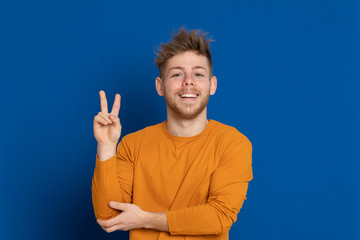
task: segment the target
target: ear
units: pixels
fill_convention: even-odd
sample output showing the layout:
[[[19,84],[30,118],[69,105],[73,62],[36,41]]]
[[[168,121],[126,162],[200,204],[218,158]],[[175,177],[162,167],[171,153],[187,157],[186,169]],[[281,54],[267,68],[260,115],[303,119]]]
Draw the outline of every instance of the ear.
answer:
[[[217,80],[216,76],[213,76],[210,80],[210,95],[214,95],[216,91],[217,87]]]
[[[159,77],[157,77],[156,80],[156,89],[159,95],[160,96],[164,96],[164,89],[163,80]]]

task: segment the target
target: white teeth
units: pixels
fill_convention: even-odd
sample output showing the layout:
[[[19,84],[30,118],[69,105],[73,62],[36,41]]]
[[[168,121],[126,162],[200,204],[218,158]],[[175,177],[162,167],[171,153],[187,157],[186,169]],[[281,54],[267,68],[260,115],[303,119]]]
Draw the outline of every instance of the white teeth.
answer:
[[[197,96],[194,94],[182,94],[181,97],[189,97],[194,98]]]

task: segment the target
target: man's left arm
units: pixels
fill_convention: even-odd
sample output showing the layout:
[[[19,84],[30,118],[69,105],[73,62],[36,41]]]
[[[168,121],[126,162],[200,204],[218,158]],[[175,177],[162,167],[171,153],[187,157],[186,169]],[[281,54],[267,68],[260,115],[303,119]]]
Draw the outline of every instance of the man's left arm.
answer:
[[[252,169],[251,165],[252,159],[252,147],[250,142],[246,137],[242,136],[233,139],[224,150],[221,160],[217,168],[211,176],[210,187],[208,201],[204,204],[171,211],[154,213],[141,210],[138,206],[131,204],[126,205],[114,203],[109,205],[123,212],[116,217],[112,219],[104,221],[98,221],[105,231],[110,232],[117,230],[125,230],[141,228],[149,228],[161,231],[168,231],[172,235],[197,235],[220,234],[229,230],[231,226],[235,221],[245,199],[248,186],[248,182],[252,179]]]
[[[222,153],[222,157],[218,166],[211,176],[208,201],[204,204],[166,212],[167,214],[167,219],[170,232],[171,235],[196,235],[219,234],[229,231],[230,228],[237,219],[237,215],[241,208],[246,197],[248,187],[248,183],[253,177],[251,164],[252,162],[252,147],[250,141],[244,136],[239,133],[232,135],[227,145]]]

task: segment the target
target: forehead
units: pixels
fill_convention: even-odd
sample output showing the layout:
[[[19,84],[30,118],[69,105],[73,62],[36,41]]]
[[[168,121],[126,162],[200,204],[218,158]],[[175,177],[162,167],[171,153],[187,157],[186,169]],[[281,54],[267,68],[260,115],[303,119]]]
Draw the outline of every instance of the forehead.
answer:
[[[199,66],[204,68],[209,71],[209,66],[208,61],[206,57],[202,55],[200,55],[193,51],[187,51],[175,55],[167,60],[166,66],[165,70],[166,72],[173,68],[179,67],[184,68],[194,67]]]

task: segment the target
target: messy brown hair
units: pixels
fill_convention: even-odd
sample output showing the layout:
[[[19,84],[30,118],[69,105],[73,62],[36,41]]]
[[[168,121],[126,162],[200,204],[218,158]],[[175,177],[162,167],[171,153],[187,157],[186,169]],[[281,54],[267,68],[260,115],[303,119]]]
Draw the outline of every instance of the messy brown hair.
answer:
[[[213,67],[211,54],[209,45],[212,39],[207,38],[208,33],[204,32],[201,30],[193,30],[189,31],[182,27],[177,32],[172,34],[172,40],[167,43],[163,43],[158,47],[156,53],[157,57],[154,62],[159,69],[160,78],[162,78],[164,73],[163,72],[165,68],[168,59],[169,59],[177,54],[187,51],[194,51],[200,55],[204,56],[207,58],[210,70],[210,76],[212,76],[212,71]]]

